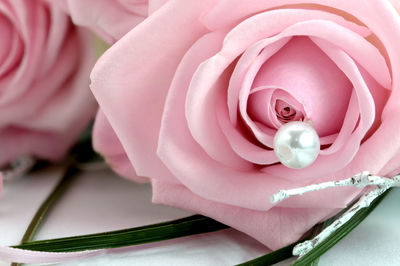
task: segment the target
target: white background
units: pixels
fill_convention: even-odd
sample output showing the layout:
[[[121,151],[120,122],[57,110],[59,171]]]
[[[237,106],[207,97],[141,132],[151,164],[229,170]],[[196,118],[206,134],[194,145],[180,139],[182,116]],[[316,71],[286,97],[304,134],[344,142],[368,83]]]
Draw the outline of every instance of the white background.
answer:
[[[102,232],[127,228],[175,219],[191,215],[191,213],[170,207],[152,204],[150,184],[137,184],[121,178],[107,170],[86,172],[77,179],[51,212],[38,233],[36,240]],[[268,249],[253,239],[233,229],[228,229],[217,232],[148,245],[111,250],[92,258],[61,264],[64,265],[232,265],[246,261],[267,253]],[[373,265],[400,265],[400,189],[395,189],[365,221],[337,245],[325,254],[320,261],[320,266]],[[49,169],[32,174],[25,178],[4,184],[3,195],[0,201],[0,245],[17,245],[38,207],[58,181],[61,175],[61,168],[54,167]],[[278,265],[290,265],[288,261]],[[0,266],[10,264],[0,262]]]

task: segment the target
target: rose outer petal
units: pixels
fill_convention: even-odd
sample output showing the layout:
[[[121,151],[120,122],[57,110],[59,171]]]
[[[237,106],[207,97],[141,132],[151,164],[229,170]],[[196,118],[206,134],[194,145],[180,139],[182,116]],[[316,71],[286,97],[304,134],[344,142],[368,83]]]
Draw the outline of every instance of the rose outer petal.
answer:
[[[376,1],[366,4],[364,0],[355,0],[351,1],[343,0],[306,0],[306,4],[304,0],[285,0],[284,2],[280,0],[249,0],[245,2],[240,0],[220,0],[202,19],[203,23],[212,31],[227,27],[252,15],[274,9],[297,8],[300,10],[305,9],[312,10],[316,8],[322,10],[342,15],[342,24],[350,21],[360,24],[360,21],[366,24],[367,28],[363,26],[352,23],[344,26],[354,31],[359,32],[363,37],[370,33],[369,27],[375,33],[387,29],[387,26],[392,24],[386,24],[393,18],[385,18],[385,21],[377,19],[384,14],[389,14],[387,8],[391,4],[385,1]],[[220,16],[228,11],[229,9],[229,16]],[[232,6],[237,7],[232,10]]]
[[[100,109],[97,114],[92,134],[93,134],[93,148],[97,151],[102,154],[102,155],[113,170],[120,175],[129,179],[139,182],[145,182],[149,179],[142,177],[138,177],[135,173],[134,169],[126,154],[126,153],[113,129],[111,127],[106,118]]]
[[[123,146],[138,175],[159,178],[175,179],[156,154],[159,132],[165,99],[171,82],[177,67],[182,57],[192,44],[207,31],[197,19],[203,11],[210,7],[214,1],[210,0],[201,1],[193,0],[183,1],[172,0],[145,21],[133,29],[114,45],[99,59],[91,75],[92,83],[91,88],[101,107],[112,127],[116,131]],[[190,27],[182,27],[182,25],[190,25]],[[175,37],[178,32],[180,37]]]
[[[112,43],[119,39],[135,26],[144,20],[147,14],[134,13],[124,6],[119,1],[99,0],[50,0],[57,2],[63,2],[67,1],[67,9],[72,18],[73,22],[78,25],[87,27],[94,31],[107,41],[107,42]]]
[[[150,15],[152,14],[160,8],[166,3],[170,0],[149,0],[148,6],[149,4],[148,10],[148,14]]]
[[[153,194],[153,202],[174,206],[205,215],[226,224],[251,236],[267,246],[274,250],[297,241],[306,232],[316,224],[324,220],[338,211],[338,209],[326,208],[301,208],[297,209],[287,208],[275,208],[271,209],[267,212],[248,209],[206,200],[192,192],[184,186],[156,180],[152,180]],[[244,196],[238,193],[237,197]]]
[[[106,0],[48,0],[53,2],[60,6],[63,10],[69,14],[76,25],[87,27],[98,34],[106,41],[109,43],[113,43],[118,40],[124,35],[141,22],[149,15],[155,12],[169,0],[141,0],[137,1],[127,0],[116,0],[112,1]]]

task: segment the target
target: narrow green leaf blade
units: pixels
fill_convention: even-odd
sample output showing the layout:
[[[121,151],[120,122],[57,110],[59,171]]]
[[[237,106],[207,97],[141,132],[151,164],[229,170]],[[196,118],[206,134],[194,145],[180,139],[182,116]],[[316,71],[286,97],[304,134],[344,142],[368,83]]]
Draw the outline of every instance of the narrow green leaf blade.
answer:
[[[189,217],[167,222],[127,229],[102,233],[62,238],[29,242],[13,247],[23,249],[40,251],[57,252],[73,252],[78,251],[102,249],[123,247],[155,242],[205,233],[212,232],[228,228],[228,226],[206,217],[199,215],[195,215]]]
[[[282,261],[291,257],[292,257],[292,251],[295,245],[299,243],[300,242],[297,242],[267,254],[249,261],[236,265],[237,266],[259,266],[272,265]]]

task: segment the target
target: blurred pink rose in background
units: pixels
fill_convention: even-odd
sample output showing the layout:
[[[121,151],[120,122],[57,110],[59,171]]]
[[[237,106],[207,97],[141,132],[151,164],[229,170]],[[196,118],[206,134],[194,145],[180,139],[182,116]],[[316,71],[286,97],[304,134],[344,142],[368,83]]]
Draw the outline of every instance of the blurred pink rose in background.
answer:
[[[154,202],[175,206],[206,215],[251,235],[269,247],[275,249],[297,240],[315,224],[333,215],[359,195],[360,189],[344,188],[315,192],[274,204],[269,201],[271,195],[281,190],[331,180],[343,179],[365,170],[375,174],[388,175],[399,169],[400,163],[400,115],[400,49],[400,17],[389,1],[305,0],[170,0],[155,13],[131,31],[108,50],[98,62],[92,73],[92,89],[103,111],[98,115],[94,132],[95,146],[111,163],[118,172],[136,180],[136,175],[152,178]],[[310,118],[320,137],[321,151],[316,161],[310,166],[303,169],[291,169],[280,164],[272,148],[273,138],[278,128],[285,122]]]
[[[0,63],[0,166],[20,157],[26,155],[53,161],[61,159],[83,130],[94,116],[97,106],[89,88],[89,74],[95,59],[93,51],[92,36],[88,31],[76,28],[65,13],[57,7],[45,1],[37,0],[0,0],[0,30],[1,34]]]
[[[87,27],[98,34],[102,38],[109,43],[112,43],[118,40],[135,26],[144,20],[148,15],[152,13],[161,6],[168,0],[49,0],[59,5],[67,12],[71,15],[73,22],[77,25]]]

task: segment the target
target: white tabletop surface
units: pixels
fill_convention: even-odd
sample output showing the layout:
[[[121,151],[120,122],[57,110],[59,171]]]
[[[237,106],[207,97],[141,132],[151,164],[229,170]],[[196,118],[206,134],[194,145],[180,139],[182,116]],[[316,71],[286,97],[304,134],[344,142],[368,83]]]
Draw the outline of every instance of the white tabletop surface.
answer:
[[[42,226],[35,239],[44,239],[94,233],[133,227],[175,219],[191,215],[192,214],[175,208],[152,204],[150,186],[146,184],[137,184],[118,177],[108,170],[88,172],[81,174],[59,201]],[[246,261],[267,253],[268,249],[253,239],[233,229],[221,231],[154,244],[111,250],[92,258],[61,264],[62,265],[232,265]],[[400,189],[394,189],[380,205],[365,221],[338,244],[321,257],[320,266],[371,265],[400,265]],[[0,202],[0,245],[13,245],[18,244],[29,222],[38,207],[58,181],[61,175],[61,168],[53,168],[31,174],[25,178],[5,183],[2,198]],[[278,265],[290,265],[289,260]],[[10,264],[0,262],[0,266]]]

